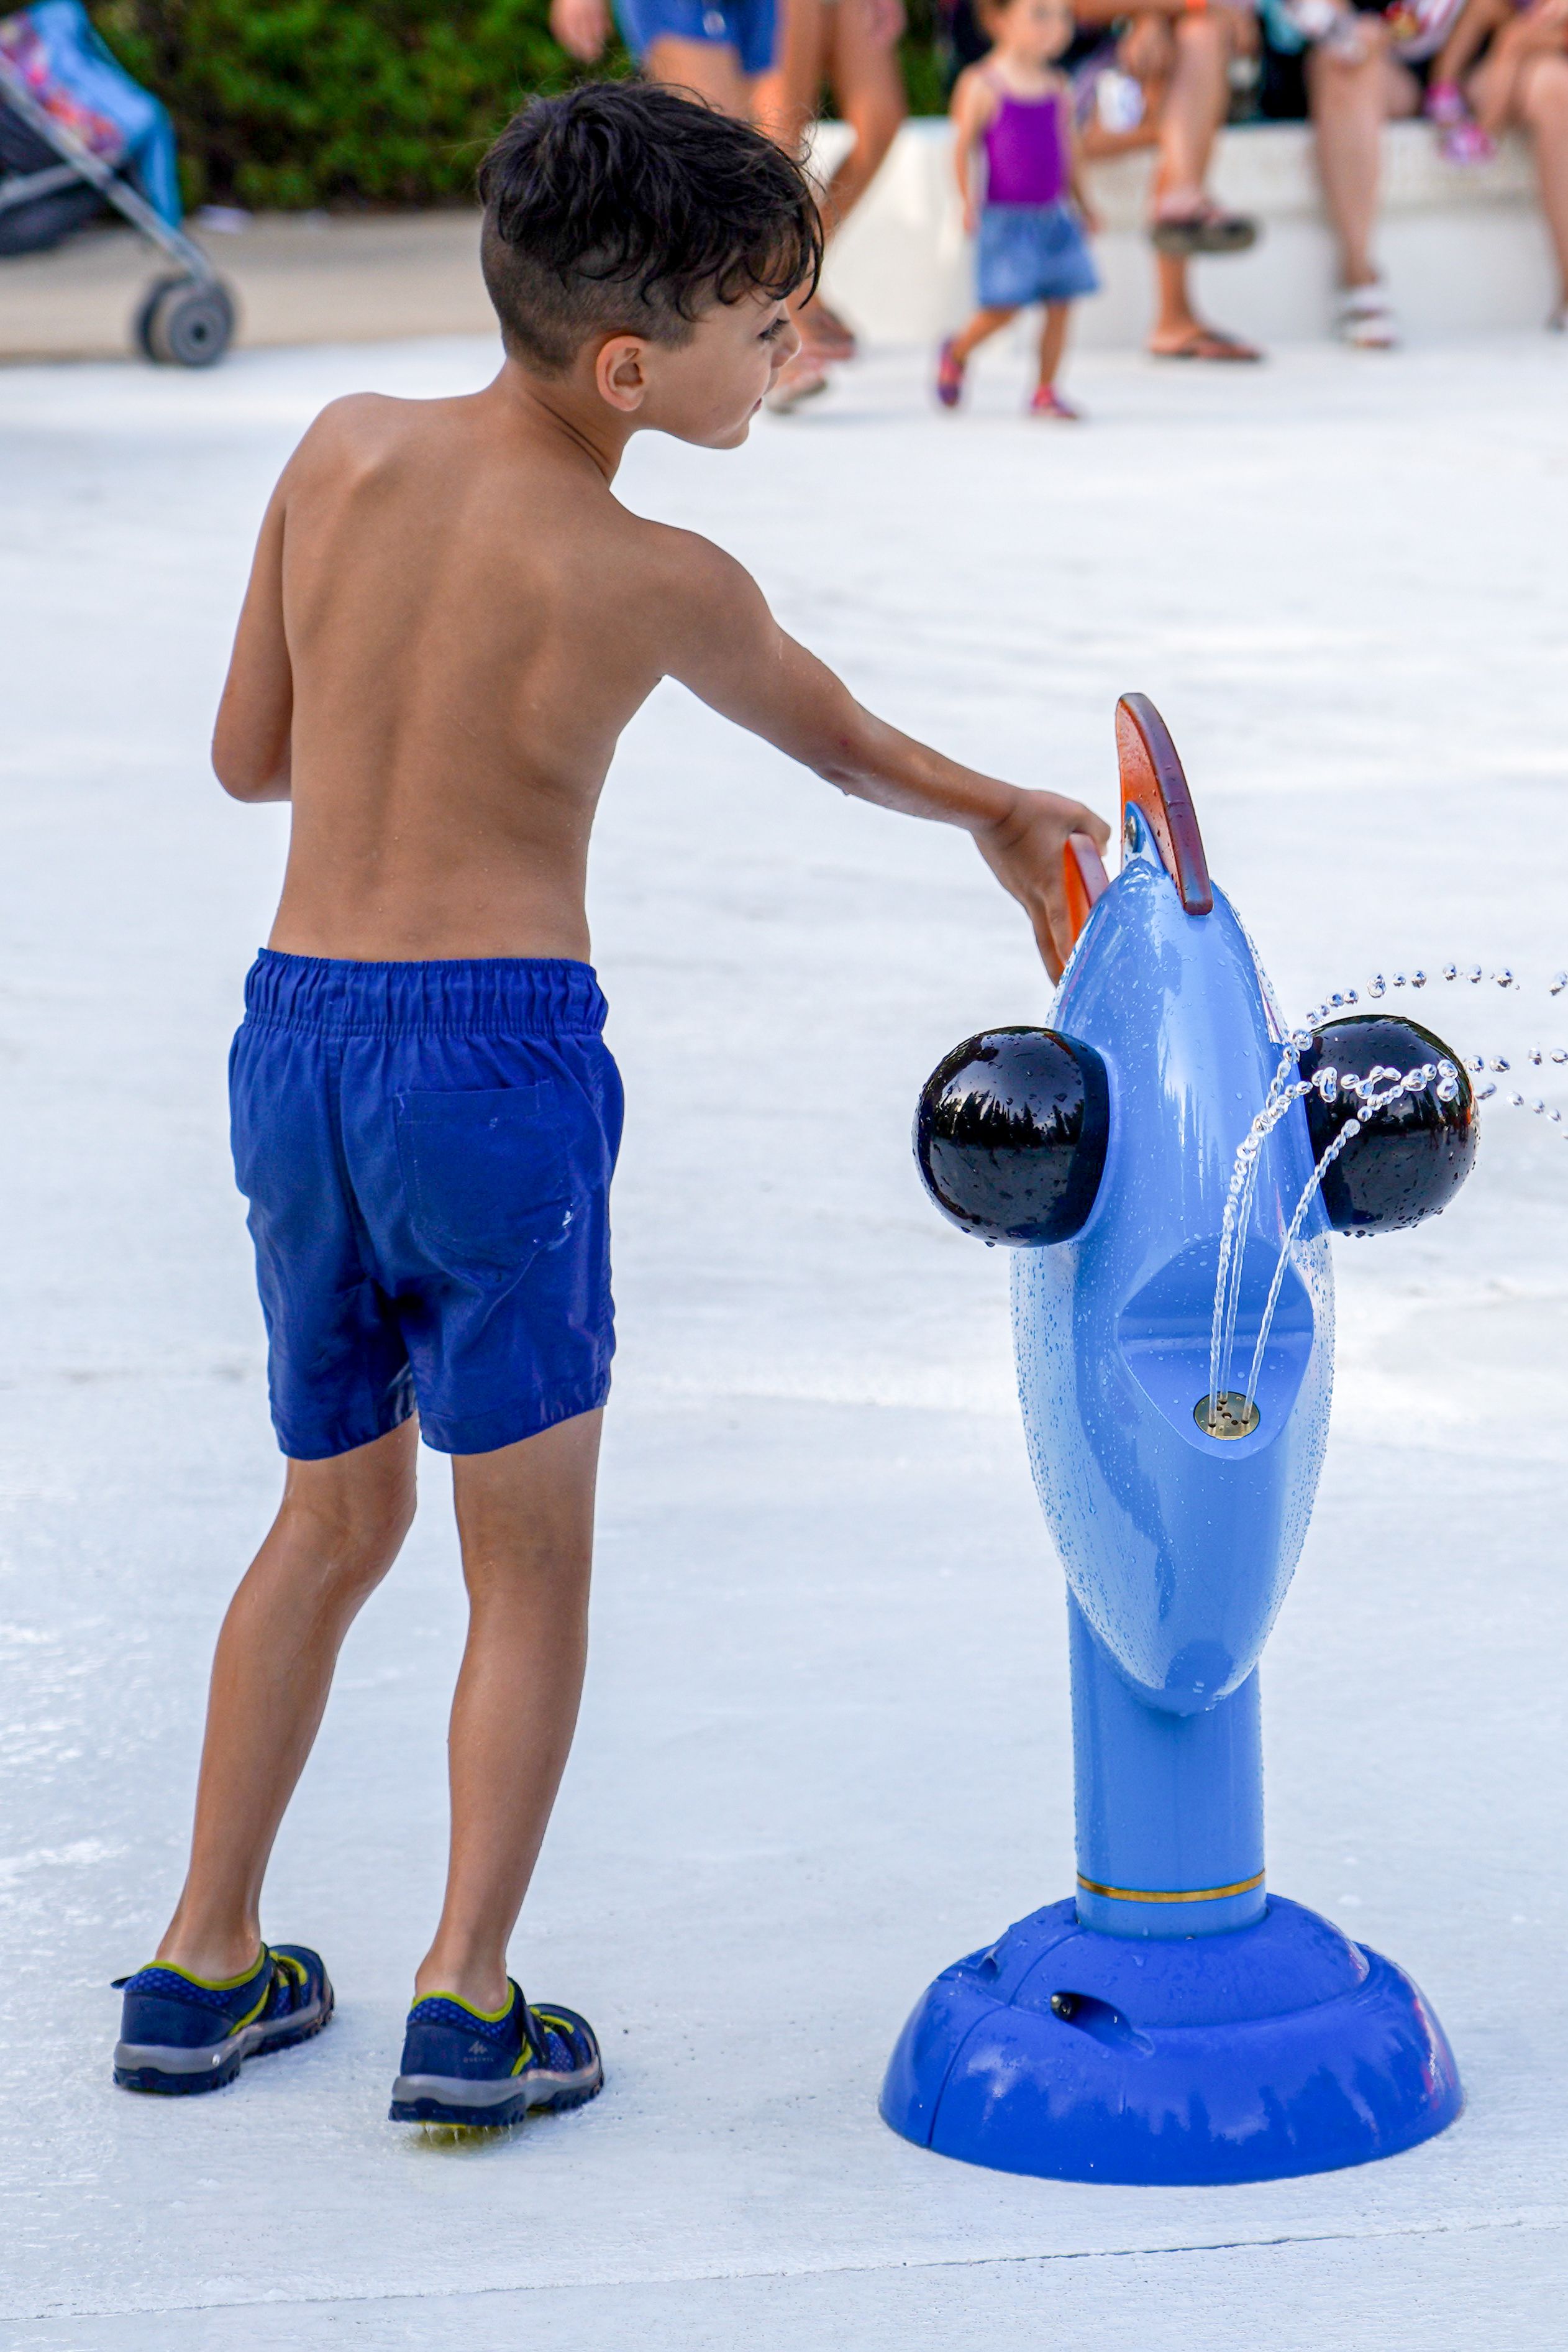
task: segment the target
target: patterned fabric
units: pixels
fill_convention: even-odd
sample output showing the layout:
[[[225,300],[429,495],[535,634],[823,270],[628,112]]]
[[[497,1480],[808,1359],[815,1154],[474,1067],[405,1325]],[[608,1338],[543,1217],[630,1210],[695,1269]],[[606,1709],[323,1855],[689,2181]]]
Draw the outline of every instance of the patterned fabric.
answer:
[[[79,0],[37,0],[39,4],[0,20],[0,53],[26,85],[29,95],[57,124],[112,167],[128,166],[150,203],[167,222],[176,226],[182,217],[173,134],[164,108],[128,76],[95,32]]]

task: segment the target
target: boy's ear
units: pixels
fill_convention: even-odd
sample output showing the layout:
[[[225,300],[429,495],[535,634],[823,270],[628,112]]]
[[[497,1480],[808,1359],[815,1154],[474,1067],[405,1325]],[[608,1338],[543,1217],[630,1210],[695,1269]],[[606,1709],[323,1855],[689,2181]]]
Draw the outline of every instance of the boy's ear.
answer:
[[[643,339],[630,335],[615,335],[600,347],[595,362],[594,375],[597,391],[609,406],[623,414],[633,415],[644,402],[648,387]]]

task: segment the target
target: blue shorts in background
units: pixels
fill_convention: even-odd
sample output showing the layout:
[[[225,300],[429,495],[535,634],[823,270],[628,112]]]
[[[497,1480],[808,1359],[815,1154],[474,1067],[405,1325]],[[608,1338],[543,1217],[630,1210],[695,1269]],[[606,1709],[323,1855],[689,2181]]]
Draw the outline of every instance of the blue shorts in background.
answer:
[[[1071,300],[1098,291],[1100,280],[1081,222],[1070,205],[1060,203],[1046,205],[988,205],[981,209],[977,252],[977,299],[983,308],[1023,308],[1036,303]]]
[[[246,979],[246,1013],[230,1056],[232,1132],[237,1181],[247,1201],[269,1347],[269,1394],[279,1445],[292,1459],[326,1459],[384,1435],[418,1408],[424,1442],[449,1454],[491,1452],[603,1403],[614,1339],[610,1286],[608,1195],[622,1124],[621,1080],[601,1034],[607,1007],[591,966],[559,959],[382,963],[319,960],[264,950]]]
[[[775,63],[777,0],[723,0],[723,5],[701,0],[615,0],[616,14],[626,46],[641,64],[653,44],[662,36],[730,47],[737,52],[742,72],[750,77],[767,72]]]

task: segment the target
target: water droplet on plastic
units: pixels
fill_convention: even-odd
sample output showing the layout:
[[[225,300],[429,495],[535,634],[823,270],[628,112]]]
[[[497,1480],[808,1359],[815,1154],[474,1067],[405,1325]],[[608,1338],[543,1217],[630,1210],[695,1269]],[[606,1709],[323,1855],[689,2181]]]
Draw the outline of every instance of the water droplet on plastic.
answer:
[[[1412,975],[1411,985],[1417,989],[1424,988],[1427,983],[1427,976],[1424,971],[1418,970]]]

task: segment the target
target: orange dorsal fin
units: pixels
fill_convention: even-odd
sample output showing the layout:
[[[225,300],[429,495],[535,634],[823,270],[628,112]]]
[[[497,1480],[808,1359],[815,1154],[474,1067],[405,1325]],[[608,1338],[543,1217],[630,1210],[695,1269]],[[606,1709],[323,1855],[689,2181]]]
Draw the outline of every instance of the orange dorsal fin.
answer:
[[[1161,858],[1177,888],[1184,909],[1190,915],[1205,915],[1212,909],[1213,895],[1202,840],[1186,777],[1167,728],[1151,701],[1142,693],[1129,693],[1120,698],[1114,713],[1124,824],[1128,803],[1135,803],[1157,845]]]

